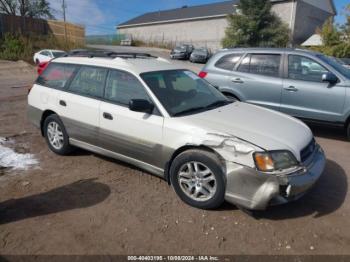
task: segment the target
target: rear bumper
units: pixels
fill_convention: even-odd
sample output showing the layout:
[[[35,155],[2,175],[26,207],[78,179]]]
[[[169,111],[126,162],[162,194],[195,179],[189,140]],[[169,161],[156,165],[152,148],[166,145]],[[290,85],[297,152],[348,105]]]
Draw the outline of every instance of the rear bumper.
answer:
[[[225,198],[230,203],[252,210],[264,210],[270,205],[284,204],[298,199],[308,192],[310,190],[320,177],[324,170],[326,160],[322,149],[318,145],[310,160],[309,164],[293,172],[281,175],[275,175],[263,173],[251,168],[240,166],[234,163],[228,163],[227,184]]]

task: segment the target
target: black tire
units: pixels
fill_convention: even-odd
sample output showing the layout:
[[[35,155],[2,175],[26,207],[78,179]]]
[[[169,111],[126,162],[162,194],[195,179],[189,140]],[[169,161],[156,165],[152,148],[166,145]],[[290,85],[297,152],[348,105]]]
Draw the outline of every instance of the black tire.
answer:
[[[226,184],[223,171],[221,166],[222,166],[217,156],[213,153],[202,150],[189,150],[182,153],[175,158],[170,168],[170,178],[171,184],[179,197],[183,201],[189,205],[197,208],[204,209],[215,209],[221,206],[224,201],[225,192]],[[212,173],[215,177],[216,191],[210,199],[203,201],[197,201],[187,195],[182,189],[178,180],[179,172],[181,168],[191,162],[198,162],[204,165],[209,168]]]
[[[51,151],[59,155],[67,155],[72,152],[73,148],[69,143],[69,138],[63,123],[60,119],[57,114],[54,114],[50,115],[44,120],[43,129],[44,136],[48,145]],[[50,124],[51,123],[55,123],[58,125],[63,136],[63,144],[61,148],[55,148],[51,143],[48,136],[48,128]]]
[[[346,129],[347,133],[347,137],[350,142],[350,121],[347,125]]]

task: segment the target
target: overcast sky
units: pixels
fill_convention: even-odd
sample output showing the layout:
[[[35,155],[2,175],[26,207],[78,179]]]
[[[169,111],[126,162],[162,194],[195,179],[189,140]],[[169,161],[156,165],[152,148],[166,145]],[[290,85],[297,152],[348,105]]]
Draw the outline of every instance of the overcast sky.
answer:
[[[141,14],[152,11],[176,8],[186,5],[195,5],[218,2],[223,0],[140,0],[66,0],[67,21],[84,25],[86,28],[86,35],[99,34],[108,34],[115,33],[115,25],[116,25]],[[55,17],[58,19],[62,19],[62,0],[48,0],[55,11]],[[343,22],[345,17],[341,16],[343,7],[350,1],[348,0],[334,0],[339,14],[337,18],[337,22]]]

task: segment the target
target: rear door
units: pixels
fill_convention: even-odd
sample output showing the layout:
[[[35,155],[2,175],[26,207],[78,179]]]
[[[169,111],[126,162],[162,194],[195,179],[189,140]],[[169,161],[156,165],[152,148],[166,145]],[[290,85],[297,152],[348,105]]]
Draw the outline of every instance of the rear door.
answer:
[[[72,79],[66,92],[60,92],[59,99],[59,114],[63,121],[70,138],[74,139],[94,145],[99,145],[98,140],[99,118],[99,110],[101,102],[100,100],[103,96],[105,80],[107,75],[108,69],[104,68],[88,66],[81,66],[73,79]]]
[[[345,88],[337,84],[333,85],[322,81],[322,75],[330,71],[323,64],[310,57],[299,55],[290,54],[288,57],[288,62],[286,65],[286,78],[284,79],[281,106],[281,111],[294,116],[303,118],[328,121],[341,121],[345,98]]]
[[[276,53],[269,54],[261,53],[252,53],[246,55],[236,67],[237,67],[228,80],[232,88],[236,90],[241,96],[242,101],[267,107],[276,110],[280,109],[282,82],[282,54]]]
[[[145,88],[139,80],[133,75],[127,72],[116,70],[110,70],[107,80],[104,98],[104,102],[101,103],[100,112],[100,139],[102,147],[114,152],[152,165],[161,168],[165,168],[160,165],[161,160],[163,117],[156,108],[151,114],[131,111],[128,106],[131,99],[140,99],[151,100]]]

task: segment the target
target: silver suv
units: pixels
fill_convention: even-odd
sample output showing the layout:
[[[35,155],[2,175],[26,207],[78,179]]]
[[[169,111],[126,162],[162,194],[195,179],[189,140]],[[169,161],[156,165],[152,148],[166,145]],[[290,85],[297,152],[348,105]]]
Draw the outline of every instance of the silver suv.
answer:
[[[243,103],[230,101],[211,85],[190,71],[179,68],[162,59],[143,54],[130,54],[110,53],[101,55],[92,53],[82,57],[65,57],[52,60],[38,78],[28,97],[28,110],[29,118],[41,131],[52,151],[60,155],[68,154],[75,146],[127,162],[165,179],[171,184],[181,199],[190,205],[200,208],[215,208],[221,205],[224,200],[249,209],[265,209],[269,204],[284,203],[297,199],[306,193],[315,183],[322,173],[325,165],[325,157],[321,148],[317,145],[309,128],[302,122],[289,116],[270,110]]]
[[[315,121],[322,123],[345,127],[350,139],[350,71],[335,60],[319,53],[304,50],[292,49],[265,49],[235,49],[218,51],[207,63],[200,75],[215,86],[229,98],[267,107],[302,119]]]

